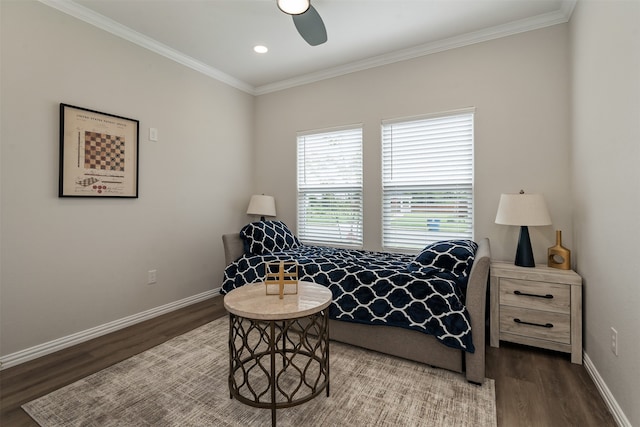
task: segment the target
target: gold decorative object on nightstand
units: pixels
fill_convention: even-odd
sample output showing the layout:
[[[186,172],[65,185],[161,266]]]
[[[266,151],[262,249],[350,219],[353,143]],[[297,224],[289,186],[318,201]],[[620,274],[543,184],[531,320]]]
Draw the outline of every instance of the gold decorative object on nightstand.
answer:
[[[280,299],[283,299],[284,294],[298,294],[298,272],[297,263],[294,261],[278,261],[274,262],[265,262],[265,278],[264,282],[267,295],[274,295],[278,294]]]
[[[554,268],[566,270],[571,270],[570,250],[562,246],[561,230],[556,230],[556,244],[548,249],[548,266]]]

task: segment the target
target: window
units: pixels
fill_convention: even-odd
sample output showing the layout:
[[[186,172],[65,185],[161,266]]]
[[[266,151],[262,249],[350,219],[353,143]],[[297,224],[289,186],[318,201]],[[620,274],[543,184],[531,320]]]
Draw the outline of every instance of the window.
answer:
[[[362,163],[362,127],[352,127],[318,133],[297,134],[297,151],[298,171],[297,178],[298,200],[298,236],[304,243],[361,247],[363,241],[362,234],[362,196],[363,192]]]
[[[383,248],[388,249],[421,249],[427,244],[440,240],[456,238],[473,238],[473,109],[401,121],[386,121],[382,123],[383,196]]]

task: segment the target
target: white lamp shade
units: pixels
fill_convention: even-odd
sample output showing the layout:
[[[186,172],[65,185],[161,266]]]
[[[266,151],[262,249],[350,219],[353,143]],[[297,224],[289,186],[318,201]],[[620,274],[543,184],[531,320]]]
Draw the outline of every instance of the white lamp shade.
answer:
[[[250,200],[250,202],[247,210],[247,214],[251,215],[270,216],[276,216],[275,199],[273,196],[263,195],[253,195]]]
[[[277,4],[281,11],[288,14],[293,15],[297,15],[301,14],[305,12],[309,9],[310,5],[310,0],[277,0]]]
[[[495,223],[504,225],[525,226],[542,226],[552,224],[550,216],[544,199],[541,194],[531,194],[521,193],[519,194],[502,194],[500,200],[495,221]]]

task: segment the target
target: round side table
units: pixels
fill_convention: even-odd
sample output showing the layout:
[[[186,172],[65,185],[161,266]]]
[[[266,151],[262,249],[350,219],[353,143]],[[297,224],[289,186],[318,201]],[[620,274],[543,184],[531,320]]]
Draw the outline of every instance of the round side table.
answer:
[[[309,401],[325,390],[329,397],[329,341],[328,308],[332,299],[331,291],[327,287],[300,280],[297,294],[285,294],[281,300],[278,295],[267,295],[265,283],[253,283],[237,288],[225,295],[223,304],[229,313],[229,383],[230,397],[251,406],[271,409],[272,426],[276,426],[276,409],[290,407]]]

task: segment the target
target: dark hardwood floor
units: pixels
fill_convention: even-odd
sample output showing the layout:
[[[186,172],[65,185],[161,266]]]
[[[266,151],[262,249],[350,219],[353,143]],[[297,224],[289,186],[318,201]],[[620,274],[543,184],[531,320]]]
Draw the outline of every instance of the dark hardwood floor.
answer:
[[[503,343],[499,349],[487,347],[487,377],[495,379],[498,427],[524,426],[615,426],[614,420],[584,367],[570,363],[568,355]],[[20,365],[0,371],[0,425],[6,427],[38,425],[19,407],[24,403],[150,348],[226,314],[220,296],[167,314]]]

